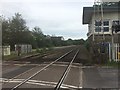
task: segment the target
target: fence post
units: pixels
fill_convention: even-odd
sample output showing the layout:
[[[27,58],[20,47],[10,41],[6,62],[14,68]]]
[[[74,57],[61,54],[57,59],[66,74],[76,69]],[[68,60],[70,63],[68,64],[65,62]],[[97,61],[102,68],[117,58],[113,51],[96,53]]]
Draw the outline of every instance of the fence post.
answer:
[[[111,44],[109,42],[109,48],[108,46],[109,50],[109,60],[111,63]]]
[[[119,56],[120,50],[120,45],[118,43],[118,61],[120,61],[120,54]]]

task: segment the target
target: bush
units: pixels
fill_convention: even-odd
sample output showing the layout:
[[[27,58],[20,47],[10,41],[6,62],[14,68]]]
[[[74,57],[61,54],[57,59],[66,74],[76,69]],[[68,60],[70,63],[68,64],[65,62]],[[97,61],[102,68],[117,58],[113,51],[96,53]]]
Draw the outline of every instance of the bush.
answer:
[[[86,41],[84,45],[89,52],[90,50],[90,46],[89,42]]]
[[[119,67],[120,67],[120,62],[119,62],[112,60],[113,61],[108,61],[106,65],[108,66]]]
[[[37,48],[36,51],[37,53],[41,53],[41,49]]]

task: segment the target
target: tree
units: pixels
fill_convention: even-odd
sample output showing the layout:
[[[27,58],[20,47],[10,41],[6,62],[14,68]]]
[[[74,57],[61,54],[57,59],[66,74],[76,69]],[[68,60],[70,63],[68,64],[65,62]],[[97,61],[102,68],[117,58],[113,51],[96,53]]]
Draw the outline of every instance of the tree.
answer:
[[[9,24],[9,20],[7,20],[3,18],[2,21],[2,37],[3,35],[2,40],[2,44],[5,45],[9,44],[10,40],[10,33]]]
[[[43,34],[41,28],[37,26],[36,25],[33,29],[33,32],[39,35],[43,36]]]
[[[73,40],[70,38],[66,41],[67,45],[73,45]]]
[[[33,36],[35,41],[36,41],[37,47],[40,47],[38,48],[43,47],[44,47],[44,41],[45,37],[44,34],[43,34],[41,29],[37,26],[35,26],[32,31]]]
[[[16,15],[9,19],[3,19],[2,27],[3,33],[3,44],[9,44],[10,45],[12,50],[14,50],[14,45],[17,44],[31,44],[31,41],[33,41],[33,38],[31,32],[30,32],[28,27],[26,25],[26,21],[23,19],[21,14],[17,13],[14,14]]]
[[[21,38],[24,38],[23,33],[26,31],[28,31],[28,28],[27,28],[25,20],[22,18],[21,14],[17,13],[16,12],[15,16],[13,16],[11,21],[10,22],[10,30],[12,31],[12,35],[11,35],[13,40],[14,40],[15,43],[23,43],[23,40],[25,40]],[[12,43],[13,43],[13,42],[12,41]]]
[[[69,39],[66,41],[65,42],[62,38],[64,37],[60,37],[54,36],[44,35],[40,27],[36,26],[32,29],[32,30],[31,32],[27,26],[26,27],[26,22],[23,18],[21,14],[17,13],[15,13],[15,14],[12,18],[8,19],[3,18],[2,28],[3,32],[3,44],[6,45],[6,44],[10,45],[12,50],[14,50],[15,43],[16,44],[30,44],[34,47],[32,48],[41,48],[46,47],[57,46],[72,45],[79,45],[85,42],[83,41],[85,40],[80,39],[82,40],[75,40]]]

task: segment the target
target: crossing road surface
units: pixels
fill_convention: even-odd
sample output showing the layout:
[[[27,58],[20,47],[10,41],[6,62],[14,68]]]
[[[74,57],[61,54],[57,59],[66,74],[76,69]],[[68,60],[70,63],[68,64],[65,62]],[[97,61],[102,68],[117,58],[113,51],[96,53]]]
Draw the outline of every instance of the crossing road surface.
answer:
[[[113,68],[97,67],[93,66],[89,67],[83,66],[79,64],[76,64],[72,65],[72,68],[68,76],[64,82],[62,86],[62,88],[76,89],[81,88],[119,88],[118,73],[118,69]],[[54,88],[56,85],[58,81],[63,73],[65,68],[67,67],[66,63],[59,63],[57,64],[53,64],[52,67],[50,67],[44,70],[44,72],[42,72],[36,76],[20,87],[21,88]],[[47,63],[46,64],[36,65],[28,65],[24,66],[16,65],[15,69],[13,69],[13,71],[3,73],[3,88],[9,88],[13,87],[31,75],[46,65]],[[14,80],[9,81],[9,84],[7,80],[16,76],[18,75],[18,77],[14,78]],[[23,75],[19,76],[19,73],[25,72],[25,69],[27,71]],[[37,67],[35,68],[29,72],[27,72],[29,70],[33,68],[33,67]],[[22,72],[19,72],[20,71]]]
[[[120,88],[119,74],[120,74],[119,70],[116,68],[112,68],[98,67],[93,67],[89,68],[85,68],[81,69],[83,70],[83,86],[81,87],[86,88]]]
[[[39,57],[34,60],[25,60],[11,61],[7,61],[3,62],[2,66],[3,68],[2,77],[0,80],[1,83],[2,81],[3,90],[16,90],[21,88],[25,88],[32,89],[38,88],[42,90],[44,88],[48,88],[48,90],[51,88],[53,90],[59,90],[59,89],[55,87],[59,86],[58,87],[60,86],[60,90],[62,88],[73,90],[84,88],[88,88],[87,90],[89,90],[89,88],[94,89],[99,88],[112,88],[111,90],[114,88],[119,88],[120,84],[119,79],[120,72],[119,72],[118,68],[107,67],[91,66],[85,66],[81,63],[84,63],[90,59],[89,54],[82,45],[78,47],[73,47],[71,48],[69,47],[63,50],[59,49],[61,51],[55,51],[57,52],[48,55],[42,58],[39,58]],[[114,89],[117,90],[119,89]]]
[[[61,77],[64,71],[67,66],[66,64],[68,63],[57,63],[59,64],[54,64],[50,67],[46,69],[42,72],[33,78],[25,84],[20,87],[21,88],[54,88],[58,81]],[[82,86],[81,79],[82,81],[82,72],[81,74],[82,69],[80,65],[81,64],[77,64],[73,65],[71,70],[67,78],[66,79],[66,80],[62,86],[64,88],[73,88],[73,89],[77,88],[81,88]],[[10,88],[14,86],[30,76],[31,75],[46,65],[47,64],[43,64],[38,67],[38,65],[35,67],[37,68],[35,68],[29,72],[25,73],[22,75],[18,77],[14,78],[14,80],[10,80],[9,83],[7,83],[8,81],[7,82],[8,77],[10,79],[9,73],[10,74],[14,72],[15,73],[16,73],[20,70],[21,71],[22,69],[24,73],[25,71],[24,67],[25,69],[26,67],[21,66],[20,68],[12,72],[5,73],[5,76],[3,73],[3,78],[6,79],[3,84],[3,88]],[[11,76],[13,78],[14,76],[15,75]],[[21,68],[21,70],[19,69]]]

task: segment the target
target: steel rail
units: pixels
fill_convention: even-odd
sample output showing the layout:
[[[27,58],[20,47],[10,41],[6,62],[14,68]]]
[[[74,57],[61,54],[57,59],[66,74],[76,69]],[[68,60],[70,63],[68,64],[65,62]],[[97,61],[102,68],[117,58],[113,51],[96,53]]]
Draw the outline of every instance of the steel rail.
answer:
[[[59,90],[61,86],[68,74],[71,68],[72,64],[79,52],[79,50],[77,50],[77,51],[69,64],[66,69],[62,76],[58,82],[55,88],[53,89],[55,90]]]
[[[61,56],[54,61],[44,67],[29,77],[22,82],[13,87],[11,90],[15,90],[16,89],[25,83],[29,80],[34,77],[42,71],[49,67],[49,66],[53,64],[59,60],[63,58],[73,51],[74,50],[70,50],[70,51]]]

